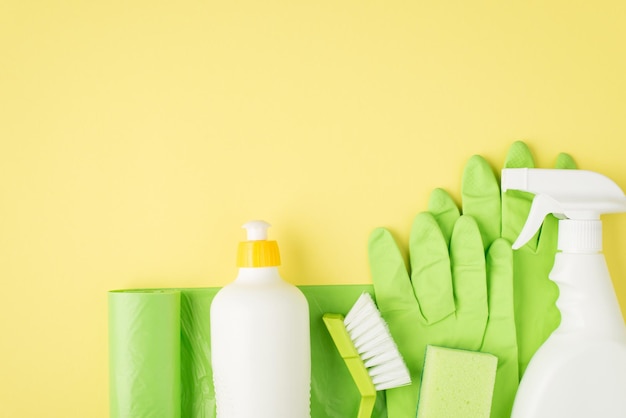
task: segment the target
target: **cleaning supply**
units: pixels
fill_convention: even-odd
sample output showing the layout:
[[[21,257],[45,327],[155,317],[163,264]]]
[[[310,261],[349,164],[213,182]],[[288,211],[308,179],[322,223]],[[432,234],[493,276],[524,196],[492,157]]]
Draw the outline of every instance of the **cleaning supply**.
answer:
[[[109,372],[110,418],[125,418],[159,416],[181,418],[181,367],[180,346],[181,324],[180,317],[181,299],[178,291],[171,289],[157,290],[112,291],[108,293],[109,335]]]
[[[150,415],[147,411],[173,411],[168,416],[175,417],[178,409],[182,418],[215,418],[215,396],[211,363],[210,314],[211,302],[221,287],[198,288],[121,289],[108,291],[110,360],[109,361],[111,418],[130,418]],[[354,382],[342,359],[332,344],[322,317],[326,312],[348,312],[362,292],[373,292],[372,284],[357,284],[333,285],[298,285],[308,301],[311,331],[311,417],[344,418],[352,415],[360,400],[354,398],[355,391]],[[372,417],[387,417],[384,396],[378,396]]]
[[[371,233],[368,245],[369,262],[378,306],[391,331],[412,374],[413,385],[387,391],[386,399],[390,416],[397,418],[414,418],[425,348],[429,344],[489,352],[499,357],[491,418],[509,417],[519,381],[520,371],[524,370],[531,356],[558,324],[559,313],[554,304],[557,294],[556,286],[547,278],[556,252],[556,224],[548,221],[542,228],[541,236],[516,251],[512,251],[511,244],[521,230],[532,200],[528,193],[509,191],[502,193],[493,169],[485,159],[477,155],[469,159],[463,172],[461,192],[462,198],[462,216],[455,199],[442,189],[436,189],[431,193],[427,213],[418,215],[414,220],[408,244],[410,266],[405,265],[405,244],[397,245],[390,230],[378,228]],[[504,166],[508,168],[533,167],[535,163],[530,148],[520,140],[510,146]],[[560,154],[555,163],[556,168],[576,168],[573,158],[566,154]],[[524,300],[526,304],[515,303],[513,295]]]
[[[502,188],[525,191],[535,194],[527,221],[513,247],[518,248],[535,235],[547,215],[554,214],[559,218],[558,249],[550,279],[557,283],[560,293],[557,303],[562,318],[559,326],[533,356],[520,384],[513,408],[512,418],[580,418],[585,417],[622,418],[626,416],[626,330],[602,251],[602,228],[600,214],[626,212],[626,195],[612,180],[595,172],[576,170],[522,169],[504,169],[502,173]]]
[[[417,416],[417,418],[443,418],[452,417],[475,418],[489,418],[490,414],[498,359],[491,354],[429,345],[426,350]]]
[[[340,354],[347,366],[361,395],[361,399],[358,412],[358,418],[371,418],[376,398],[376,391],[385,390],[410,384],[411,380],[409,372],[385,323],[369,293],[363,293],[345,317],[339,314],[324,314],[323,319]]]
[[[513,258],[511,245],[502,239],[496,239],[485,254],[479,228],[472,216],[462,215],[447,220],[453,223],[448,229],[452,231],[449,245],[434,213],[424,212],[416,215],[410,235],[410,274],[405,266],[403,255],[389,231],[382,228],[375,229],[370,236],[368,251],[377,304],[411,372],[413,385],[387,390],[386,397],[390,417],[415,418],[426,345],[434,345],[490,353],[498,357],[497,381],[493,399],[492,418],[509,417],[518,383],[517,348],[515,330],[513,296]]]
[[[213,299],[210,310],[211,342],[211,354],[218,418],[310,418],[310,386],[311,366],[309,316],[307,300],[299,289],[283,280],[279,274],[280,257],[277,242],[267,240],[267,229],[270,225],[263,221],[251,221],[242,226],[247,230],[248,240],[240,243],[237,260],[239,273],[235,281],[222,288]]]
[[[554,261],[558,229],[556,219],[548,219],[543,225],[539,234],[522,247],[513,252],[514,264],[514,292],[516,300],[524,300],[525,304],[515,303],[515,328],[517,339],[518,374],[521,376],[533,354],[558,325],[560,318],[559,312],[554,303],[558,295],[558,288],[547,278]],[[509,244],[515,241],[525,223],[532,201],[532,194],[511,190],[501,193],[499,180],[490,164],[482,156],[474,155],[469,159],[464,168],[461,187],[462,213],[474,217],[479,227],[486,252],[498,237],[507,240]],[[534,156],[528,146],[523,141],[515,141],[508,151],[502,168],[531,168],[535,166]],[[552,168],[565,169],[576,169],[576,164],[571,156],[565,153],[559,153]],[[429,202],[429,212],[451,214],[458,211],[455,201],[451,203],[447,212],[439,203],[441,198],[432,199],[433,193]],[[517,385],[511,385],[508,390],[511,406]],[[510,417],[510,408],[508,412],[501,410],[493,418]],[[500,404],[499,396],[496,392],[494,401],[496,405]],[[501,384],[496,384],[497,392],[501,389]]]
[[[548,278],[557,250],[558,222],[550,217],[541,227],[541,233],[531,239],[527,244],[513,252],[514,268],[514,294],[516,300],[524,300],[526,303],[515,303],[515,328],[517,335],[518,359],[519,366],[518,375],[522,376],[532,356],[559,324],[560,315],[554,303],[558,295],[558,289]],[[532,202],[532,196],[527,193],[511,190],[498,194],[501,200],[501,231],[499,236],[510,244],[514,242],[522,229]],[[484,187],[478,182],[468,193],[462,192],[463,198],[464,213],[474,216],[476,212],[482,212],[484,216],[477,221],[482,231],[484,222],[497,223],[497,217],[489,218],[490,213],[482,209],[485,205],[480,191]],[[517,141],[512,144],[507,153],[503,168],[534,168],[535,162],[532,153],[524,142]],[[576,163],[568,153],[558,153],[552,168],[561,169],[577,169]],[[465,211],[465,204],[469,194],[476,194],[471,206],[477,210]],[[506,415],[503,413],[495,417],[510,416],[510,412]],[[464,175],[464,189],[467,182]],[[500,389],[496,383],[496,391]]]
[[[548,219],[543,225],[539,234],[522,247],[513,252],[514,264],[514,292],[517,300],[525,300],[524,304],[515,304],[515,326],[519,367],[519,376],[523,373],[532,355],[554,330],[558,326],[560,315],[554,303],[558,295],[558,290],[555,284],[548,279],[548,274],[553,264],[556,251],[557,232],[558,227],[555,219]],[[511,190],[501,193],[499,180],[490,164],[482,156],[474,155],[466,163],[463,173],[461,187],[462,214],[473,216],[479,227],[486,252],[499,237],[507,240],[509,244],[515,241],[525,223],[532,201],[532,194]],[[431,213],[436,214],[445,236],[449,241],[451,220],[460,215],[457,204],[445,191],[438,189],[431,193],[428,209]],[[528,146],[523,141],[515,141],[508,151],[502,168],[530,168],[535,166],[534,156]],[[576,169],[576,164],[569,154],[559,153],[555,161],[554,168],[565,169]],[[511,383],[518,380],[510,379],[507,397],[511,407],[517,384]],[[501,409],[493,418],[509,417],[511,412]],[[496,393],[494,403],[496,407],[501,404],[500,395]],[[497,391],[501,391],[502,385],[496,384]],[[500,361],[499,369],[504,365]]]

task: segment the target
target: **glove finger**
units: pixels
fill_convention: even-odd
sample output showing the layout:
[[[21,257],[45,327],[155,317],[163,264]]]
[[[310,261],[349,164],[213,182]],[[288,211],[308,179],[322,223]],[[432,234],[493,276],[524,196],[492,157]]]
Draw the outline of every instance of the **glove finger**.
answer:
[[[414,297],[410,279],[401,253],[390,232],[384,228],[376,228],[370,235],[368,243],[368,252],[369,262],[377,304],[382,313],[398,310],[414,309],[417,303]]]
[[[555,165],[555,168],[560,169],[576,169],[577,167],[576,163],[573,158],[569,154],[565,153],[560,153],[557,158]]]
[[[555,304],[559,292],[557,286],[548,277],[554,263],[554,257],[557,242],[553,241],[553,253],[547,252],[538,255],[525,246],[514,252],[514,266],[515,272],[514,293],[516,317],[516,327],[518,347],[519,374],[522,376],[530,360],[536,351],[560,323],[560,313]],[[557,222],[556,218],[548,216],[544,222]],[[542,237],[544,244],[549,241]]]
[[[447,246],[449,245],[454,225],[460,214],[459,208],[450,195],[444,190],[440,188],[436,188],[431,192],[428,204],[428,211],[433,215],[437,222],[444,237]]]
[[[522,141],[515,141],[511,146],[508,151],[504,164],[504,168],[534,168],[535,165],[533,157],[531,152],[527,145]]]
[[[422,315],[428,324],[433,324],[455,312],[455,307],[450,265],[450,261],[447,244],[438,223],[433,215],[427,211],[417,215],[413,223],[410,238],[410,249],[411,281],[413,286],[415,297],[418,301]]]
[[[489,318],[481,351],[492,353],[498,357],[498,364],[492,404],[491,418],[510,417],[513,402],[519,381],[516,331],[515,326],[513,276],[513,254],[510,243],[503,239],[497,239],[489,248],[486,261],[488,286]]]
[[[499,183],[491,167],[483,157],[475,155],[468,162],[465,167],[462,180],[462,192],[463,214],[470,215],[475,219],[479,227],[483,243],[483,253],[495,239],[500,237],[501,231],[501,199]]]
[[[526,221],[534,195],[526,192],[514,190],[509,190],[502,194],[502,237],[511,242],[515,242]],[[504,164],[504,168],[533,168],[535,164],[530,150],[524,142],[516,141],[511,145]],[[526,245],[535,251],[537,246],[538,235],[535,235]]]
[[[492,244],[487,253],[486,267],[487,273],[489,320],[483,343],[483,347],[499,351],[508,347],[517,347],[514,320],[513,256],[513,251],[509,242],[503,239],[498,239]]]
[[[368,243],[368,254],[377,305],[388,325],[391,333],[411,373],[412,384],[386,391],[388,409],[390,416],[414,416],[418,396],[424,349],[418,343],[423,337],[418,326],[423,320],[419,311],[419,306],[414,296],[411,282],[400,251],[390,232],[383,228],[376,228],[370,235]]]
[[[459,346],[469,349],[478,349],[482,341],[488,316],[488,309],[485,261],[480,232],[475,220],[471,216],[462,215],[456,223],[451,240],[450,253],[453,283],[456,307],[456,318]]]

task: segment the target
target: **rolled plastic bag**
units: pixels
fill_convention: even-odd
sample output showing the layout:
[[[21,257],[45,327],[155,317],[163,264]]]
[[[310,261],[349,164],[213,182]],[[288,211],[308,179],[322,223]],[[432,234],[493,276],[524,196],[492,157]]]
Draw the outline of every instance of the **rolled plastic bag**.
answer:
[[[181,364],[180,347],[181,342],[180,333],[180,292],[172,290],[138,290],[110,292],[108,300],[109,310],[110,416],[115,418],[150,417],[177,418],[181,417],[180,368]]]
[[[189,417],[196,418],[212,418],[216,416],[215,412],[216,406],[211,365],[210,360],[211,356],[210,345],[210,318],[209,314],[211,302],[217,292],[218,288],[208,289],[181,289],[181,350],[180,354],[181,362],[181,413],[183,418]]]
[[[215,418],[215,398],[210,361],[210,304],[219,288],[118,290],[109,292],[110,398],[110,418]],[[357,415],[360,395],[323,322],[322,315],[328,312],[347,313],[363,291],[373,291],[370,285],[331,285],[327,286],[299,286],[309,302],[311,342],[311,418],[343,418]],[[379,393],[372,418],[387,418],[383,392]]]

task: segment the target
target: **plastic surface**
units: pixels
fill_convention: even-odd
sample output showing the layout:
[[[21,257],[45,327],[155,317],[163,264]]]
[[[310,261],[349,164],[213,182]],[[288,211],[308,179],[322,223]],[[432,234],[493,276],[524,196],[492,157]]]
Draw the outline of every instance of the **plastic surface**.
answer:
[[[222,418],[302,418],[310,416],[310,350],[309,313],[306,298],[296,287],[282,280],[276,267],[261,267],[257,268],[241,268],[235,281],[221,289],[213,300],[211,308],[211,358],[217,403],[217,417]]]
[[[278,253],[278,245],[266,245],[268,223],[261,221],[251,221],[244,225],[248,233],[248,243],[252,243],[253,255],[248,259],[254,263],[243,264],[235,281],[222,288],[215,297],[211,306],[211,359],[217,404],[217,414],[219,418],[303,418],[310,417],[310,389],[311,369],[309,315],[307,300],[298,288],[282,279],[275,264]],[[241,251],[244,247],[240,246],[237,259],[241,259]]]
[[[110,332],[111,418],[155,416],[159,417],[212,418],[216,416],[215,399],[210,358],[210,305],[219,288],[198,288],[194,289],[156,289],[119,291],[109,292],[109,314],[112,319],[124,327],[119,327],[110,322]],[[372,292],[372,287],[368,285],[334,285],[330,286],[298,286],[308,300],[310,321],[311,345],[311,418],[342,418],[356,416],[359,406],[360,396],[349,373],[340,357],[322,320],[322,315],[327,312],[347,312],[360,294],[365,291]],[[156,357],[162,348],[151,343],[156,335],[161,335],[163,339],[174,347],[175,354],[171,363],[164,360],[157,365],[147,360]],[[166,408],[153,415],[141,415],[138,411],[168,402],[176,403],[171,394],[180,393],[180,412]],[[384,393],[378,391],[373,414],[375,418],[387,418]],[[165,304],[153,309],[141,309],[147,304],[151,304],[154,295],[164,292],[173,294]],[[172,377],[162,373],[171,364],[176,364],[176,358],[180,358],[180,373]],[[159,388],[158,393],[144,391],[141,386],[146,383]],[[178,320],[162,321],[165,311],[174,318],[178,315]],[[136,411],[136,415],[124,414],[123,411]]]
[[[591,254],[561,253],[557,255],[554,269],[550,277],[560,285],[561,293],[557,304],[562,314],[562,323],[534,355],[522,380],[515,400],[512,418],[581,418],[585,417],[622,418],[626,415],[626,338],[626,332],[603,255]]]
[[[267,240],[268,235],[267,230],[271,226],[268,222],[260,220],[250,221],[244,224],[242,228],[246,229],[247,233],[247,241]]]
[[[451,418],[455,417],[472,418],[489,418],[491,411],[492,402],[498,359],[491,354],[433,346],[428,346],[426,351],[423,380],[417,414],[417,418]]]
[[[360,394],[361,398],[357,415],[358,418],[369,418],[373,410],[376,398],[376,389],[367,370],[346,329],[344,323],[344,317],[340,314],[326,313],[323,317],[324,322],[342,359],[343,359],[349,371]]]
[[[377,308],[372,298],[368,293],[364,292],[357,300],[344,319],[344,323],[350,338],[362,359],[375,386],[378,391],[407,385],[411,383],[409,372],[401,356],[385,322]]]
[[[512,418],[578,418],[593,416],[612,418],[626,417],[626,330],[604,258],[601,253],[600,224],[600,214],[626,210],[626,199],[620,189],[610,180],[596,173],[586,172],[528,170],[528,172],[503,173],[503,188],[522,188],[537,195],[521,240],[525,239],[547,212],[573,218],[559,221],[569,239],[558,239],[561,253],[557,254],[550,278],[559,286],[560,294],[557,304],[562,316],[560,325],[531,359],[516,396]]]
[[[512,247],[518,249],[528,242],[538,231],[547,215],[552,214],[560,218],[566,218],[570,220],[587,221],[599,220],[601,214],[626,212],[626,197],[619,187],[612,180],[596,172],[578,170],[536,169],[503,169],[502,174],[502,190],[518,190],[535,194],[531,208],[524,226]],[[591,222],[570,222],[566,227],[568,231],[568,239],[562,241],[561,246],[568,245],[568,251],[586,251],[601,250],[601,227],[599,223]]]
[[[180,292],[164,290],[156,291],[120,292],[110,292],[108,297],[109,311],[110,418],[163,417],[181,418],[180,343]]]
[[[361,395],[361,400],[357,418],[367,418],[371,417],[376,398],[376,390],[383,390],[410,384],[409,372],[392,338],[386,325],[369,294],[363,293],[345,317],[340,314],[328,313],[323,315],[323,320]]]
[[[247,232],[247,240],[239,243],[237,254],[237,267],[275,267],[281,264],[279,248],[276,241],[267,240],[267,229],[271,226],[266,221],[249,221],[242,226]]]

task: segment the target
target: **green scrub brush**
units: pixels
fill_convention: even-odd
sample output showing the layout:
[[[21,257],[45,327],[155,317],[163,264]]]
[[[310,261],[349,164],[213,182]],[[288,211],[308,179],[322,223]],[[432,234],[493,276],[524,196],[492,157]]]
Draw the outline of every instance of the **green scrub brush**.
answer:
[[[339,314],[328,313],[323,315],[323,320],[361,395],[358,418],[370,418],[375,404],[377,390],[384,390],[411,384],[410,374],[386,324],[376,306],[371,296],[367,293],[363,293],[345,317]]]

